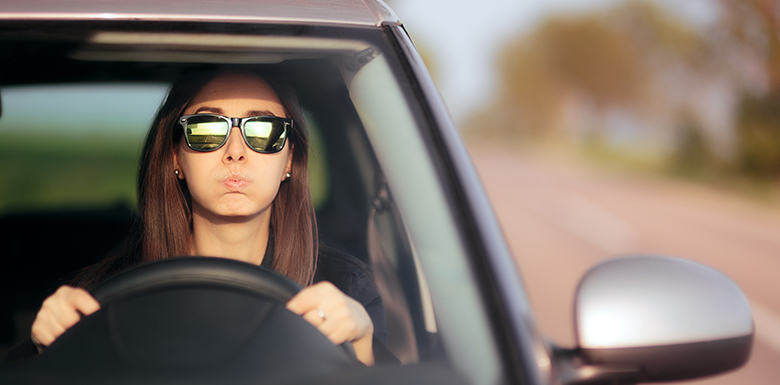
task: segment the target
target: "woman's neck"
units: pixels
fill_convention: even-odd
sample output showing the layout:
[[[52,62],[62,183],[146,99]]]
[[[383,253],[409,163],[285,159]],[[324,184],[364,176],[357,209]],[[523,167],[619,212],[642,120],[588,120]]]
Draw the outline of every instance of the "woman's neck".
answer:
[[[247,221],[216,221],[193,215],[193,234],[191,250],[191,254],[195,256],[205,256],[220,257],[238,260],[258,265],[262,263],[268,242],[270,225],[270,218],[266,217],[255,218]]]

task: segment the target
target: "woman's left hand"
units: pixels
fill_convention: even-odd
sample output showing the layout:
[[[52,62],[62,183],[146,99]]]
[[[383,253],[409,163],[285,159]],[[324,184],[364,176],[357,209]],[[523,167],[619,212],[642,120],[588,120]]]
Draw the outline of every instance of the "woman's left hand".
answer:
[[[358,360],[369,366],[374,364],[372,341],[374,329],[373,324],[364,307],[358,302],[345,294],[329,282],[323,281],[303,289],[287,303],[287,309],[301,316],[307,321],[317,328],[333,343],[337,345],[348,341],[352,343]]]

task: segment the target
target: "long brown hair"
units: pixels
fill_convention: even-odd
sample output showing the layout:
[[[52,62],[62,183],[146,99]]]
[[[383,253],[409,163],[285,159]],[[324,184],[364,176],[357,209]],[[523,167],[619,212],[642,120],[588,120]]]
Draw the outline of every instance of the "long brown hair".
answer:
[[[317,256],[317,239],[316,224],[308,181],[308,143],[306,126],[301,108],[293,88],[284,76],[273,70],[251,71],[230,69],[186,70],[171,87],[166,99],[156,115],[146,139],[139,166],[138,187],[139,219],[130,238],[127,251],[113,260],[96,268],[87,270],[73,282],[80,286],[91,286],[115,272],[137,264],[189,254],[192,237],[191,198],[185,182],[178,179],[174,173],[173,149],[181,142],[183,133],[176,121],[199,91],[215,78],[224,74],[237,72],[261,78],[271,86],[281,101],[287,115],[293,119],[293,129],[288,135],[288,143],[293,151],[291,177],[282,183],[272,204],[270,221],[274,245],[273,269],[303,285],[312,284]]]

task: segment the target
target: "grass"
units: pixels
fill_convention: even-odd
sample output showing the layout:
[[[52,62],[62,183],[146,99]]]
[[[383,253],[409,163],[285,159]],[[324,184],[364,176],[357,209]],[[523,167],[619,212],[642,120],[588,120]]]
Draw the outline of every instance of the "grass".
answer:
[[[135,204],[135,182],[141,138],[93,137],[66,136],[60,137],[49,137],[42,135],[23,135],[5,134],[0,137],[0,212],[25,211],[36,208],[107,205],[119,203]]]
[[[780,181],[771,178],[752,176],[739,171],[736,166],[714,157],[709,157],[690,162],[682,162],[673,156],[638,152],[622,151],[618,149],[595,146],[589,146],[579,150],[579,156],[582,160],[599,168],[621,172],[671,178],[693,183],[732,194],[756,202],[780,208]]]
[[[564,141],[502,141],[466,138],[475,143],[488,143],[512,149],[514,151],[590,167],[620,175],[629,175],[653,178],[668,178],[688,182],[723,192],[774,208],[780,209],[780,180],[764,177],[751,176],[741,172],[734,166],[716,159],[707,159],[697,162],[682,163],[672,156],[651,151],[634,149],[630,150],[616,148],[598,142],[581,144]]]

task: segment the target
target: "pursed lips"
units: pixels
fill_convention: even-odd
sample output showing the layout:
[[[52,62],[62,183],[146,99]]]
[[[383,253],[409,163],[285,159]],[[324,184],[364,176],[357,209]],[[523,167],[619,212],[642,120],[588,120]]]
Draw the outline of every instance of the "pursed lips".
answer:
[[[250,182],[247,178],[241,174],[229,174],[222,179],[222,183],[227,187],[230,192],[239,192]]]

